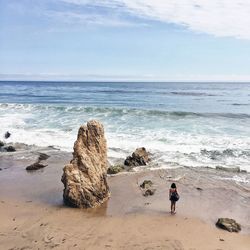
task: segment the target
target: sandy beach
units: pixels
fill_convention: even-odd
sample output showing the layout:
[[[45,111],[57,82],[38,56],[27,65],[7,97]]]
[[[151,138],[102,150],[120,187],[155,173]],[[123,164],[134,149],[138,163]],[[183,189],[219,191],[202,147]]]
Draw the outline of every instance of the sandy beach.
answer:
[[[21,151],[14,153],[2,153],[0,164],[0,222],[0,249],[48,249],[52,248],[63,249],[199,249],[249,249],[250,243],[250,189],[249,184],[237,184],[230,179],[235,173],[219,171],[212,169],[201,169],[181,168],[168,170],[142,171],[131,173],[123,173],[108,177],[108,181],[111,191],[111,198],[99,208],[90,210],[68,208],[63,204],[62,195],[63,186],[60,180],[63,166],[70,160],[71,154],[56,150],[39,148],[32,150]],[[233,218],[242,225],[242,231],[238,233],[232,233],[216,228],[215,223],[219,217],[226,217]],[[181,198],[177,205],[177,214],[172,216],[169,212],[168,189],[172,181],[176,181]],[[24,168],[35,160],[39,152],[45,152],[51,156],[47,161],[48,167],[29,174]],[[139,186],[146,178],[153,181],[156,191],[154,195],[149,197],[144,197]],[[242,178],[249,177],[249,173],[242,173]]]

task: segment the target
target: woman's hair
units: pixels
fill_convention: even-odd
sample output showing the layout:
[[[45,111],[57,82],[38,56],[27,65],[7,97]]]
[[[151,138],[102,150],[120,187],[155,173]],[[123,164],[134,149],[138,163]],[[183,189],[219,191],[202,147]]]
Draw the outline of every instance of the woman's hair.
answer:
[[[171,188],[176,188],[176,184],[174,183],[172,183],[171,186]]]

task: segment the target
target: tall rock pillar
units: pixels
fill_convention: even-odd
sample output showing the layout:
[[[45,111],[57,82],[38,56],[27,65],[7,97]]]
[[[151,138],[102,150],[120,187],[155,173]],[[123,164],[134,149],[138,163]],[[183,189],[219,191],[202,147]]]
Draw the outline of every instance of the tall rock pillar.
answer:
[[[106,180],[107,166],[107,147],[103,125],[97,121],[93,120],[84,125],[79,128],[77,140],[74,145],[74,149],[73,158],[70,163],[64,167],[63,172],[62,181],[64,185],[64,191],[63,196],[65,204],[75,207],[84,208],[90,208],[98,206],[109,198],[110,194],[108,185]]]

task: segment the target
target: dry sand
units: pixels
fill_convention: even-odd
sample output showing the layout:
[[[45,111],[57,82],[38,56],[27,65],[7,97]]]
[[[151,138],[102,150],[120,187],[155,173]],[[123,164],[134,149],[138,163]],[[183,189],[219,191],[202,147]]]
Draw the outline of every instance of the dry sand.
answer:
[[[71,158],[71,154],[50,151],[51,156],[47,161],[49,166],[33,173],[27,173],[25,167],[34,161],[36,152],[24,156],[16,154],[2,155],[0,159],[0,204],[0,249],[48,249],[52,248],[61,249],[179,249],[198,250],[215,249],[250,250],[250,187],[246,185],[235,184],[230,181],[221,180],[215,177],[228,177],[233,173],[224,173],[209,169],[180,169],[172,170],[148,171],[132,174],[122,174],[108,179],[112,195],[110,200],[100,208],[92,210],[83,210],[64,207],[62,200],[62,191],[63,187],[60,181],[63,165]],[[216,228],[214,224],[218,217],[226,216],[236,219],[243,225],[242,233],[231,233]],[[168,189],[173,179],[176,181],[181,197],[177,205],[177,214],[172,216],[169,212]],[[152,179],[156,189],[155,196],[143,197],[139,185],[144,179]]]

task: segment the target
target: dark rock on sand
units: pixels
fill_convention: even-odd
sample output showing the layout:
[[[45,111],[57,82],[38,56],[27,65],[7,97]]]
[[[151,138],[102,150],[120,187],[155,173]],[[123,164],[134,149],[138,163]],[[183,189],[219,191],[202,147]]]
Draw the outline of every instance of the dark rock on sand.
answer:
[[[138,148],[133,152],[132,156],[128,156],[125,161],[124,164],[124,165],[129,166],[141,166],[146,165],[149,161],[149,155],[145,148],[143,146],[142,148]]]
[[[154,183],[150,180],[144,180],[142,184],[139,186],[144,189],[147,188],[151,187],[153,184]]]
[[[239,232],[241,229],[241,225],[237,223],[234,219],[224,218],[219,218],[217,222],[216,221],[216,226],[222,229],[226,230],[230,232]]]
[[[1,140],[0,142],[0,147],[3,147],[4,145],[4,144]]]
[[[144,180],[142,184],[139,186],[141,187],[143,192],[143,196],[147,196],[154,195],[154,194],[156,190],[157,189],[152,188],[153,184],[154,183],[150,180]]]
[[[6,140],[7,139],[11,136],[11,133],[8,131],[7,131],[4,136]]]
[[[44,153],[39,153],[38,161],[47,160],[50,156]]]
[[[116,174],[120,172],[124,171],[124,166],[120,165],[113,165],[115,166],[110,166],[107,171],[108,174]]]
[[[27,172],[28,171],[32,171],[47,167],[47,165],[42,164],[39,162],[35,162],[37,163],[31,164],[31,165],[26,167]]]
[[[78,137],[74,145],[74,149],[73,158],[70,163],[64,167],[63,172],[62,181],[64,185],[64,191],[63,196],[65,204],[75,207],[84,208],[90,208],[98,206],[109,198],[110,194],[108,185],[106,179],[108,165],[107,158],[107,148],[103,125],[97,121],[91,121],[86,124],[80,127],[78,133]]]
[[[156,190],[157,189],[150,188],[146,189],[143,193],[143,196],[150,196],[154,195],[154,194]]]
[[[232,168],[220,166],[216,166],[216,170],[218,170],[228,172],[238,173],[241,172],[239,167],[234,167]]]
[[[3,149],[8,152],[14,152],[17,150],[12,146],[5,146]]]

